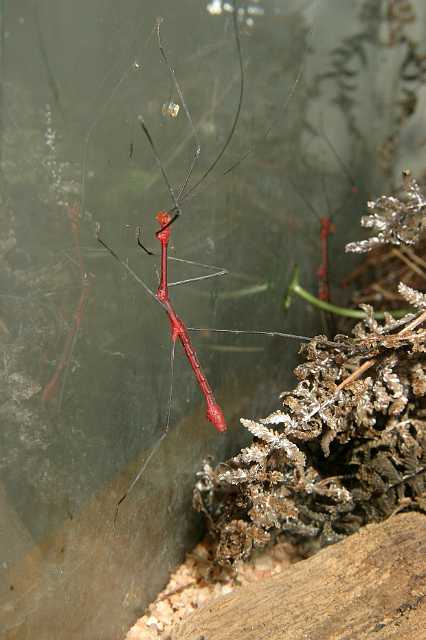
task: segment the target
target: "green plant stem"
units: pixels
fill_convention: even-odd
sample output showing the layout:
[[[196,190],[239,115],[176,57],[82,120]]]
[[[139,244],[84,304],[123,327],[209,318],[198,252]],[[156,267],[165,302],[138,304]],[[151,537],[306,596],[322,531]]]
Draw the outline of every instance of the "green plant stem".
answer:
[[[321,300],[302,287],[298,281],[298,270],[295,269],[287,294],[284,300],[284,305],[285,309],[289,309],[292,294],[296,294],[310,304],[318,308],[335,315],[357,319],[364,319],[367,315],[364,311],[360,310],[337,306],[327,301]],[[384,319],[386,313],[391,313],[394,318],[401,318],[412,311],[409,309],[398,309],[387,312],[383,311],[374,312],[374,319]]]

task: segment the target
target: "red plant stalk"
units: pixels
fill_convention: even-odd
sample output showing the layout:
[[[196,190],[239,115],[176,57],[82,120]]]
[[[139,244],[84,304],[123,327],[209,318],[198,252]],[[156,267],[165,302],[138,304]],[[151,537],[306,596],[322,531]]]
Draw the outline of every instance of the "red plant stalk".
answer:
[[[333,225],[330,217],[320,217],[320,231],[321,253],[322,260],[317,272],[317,274],[319,281],[319,299],[330,302],[329,277],[329,236],[335,232],[335,226]]]
[[[74,315],[73,323],[67,335],[60,359],[51,378],[44,388],[42,394],[42,401],[47,402],[53,399],[57,392],[62,373],[68,365],[74,348],[75,340],[81,324],[85,308],[89,294],[90,286],[87,276],[85,272],[84,263],[80,247],[80,230],[79,207],[76,205],[67,207],[67,212],[71,227],[71,231],[74,239],[75,251],[78,261],[81,280],[81,291]]]
[[[75,249],[78,260],[81,278],[84,280],[85,271],[84,266],[83,258],[81,253],[80,244],[80,226],[79,205],[68,206],[67,213],[70,221],[72,234],[74,239]]]
[[[169,318],[171,329],[171,337],[174,344],[178,338],[181,343],[198,383],[200,389],[205,399],[206,405],[206,417],[219,432],[224,432],[227,428],[226,422],[221,408],[215,399],[214,394],[203,372],[197,355],[193,347],[187,330],[184,323],[177,315],[169,298],[168,288],[167,265],[167,257],[168,245],[170,238],[171,228],[170,223],[172,219],[169,213],[165,212],[159,212],[156,217],[162,229],[156,234],[161,244],[161,272],[160,283],[155,297],[160,301],[166,312]]]
[[[90,285],[87,279],[83,284],[82,289],[74,317],[74,321],[68,333],[61,357],[51,378],[44,388],[42,395],[43,402],[49,401],[55,396],[58,389],[59,383],[62,373],[68,364],[71,356],[74,340],[80,327],[86,303],[89,293]]]

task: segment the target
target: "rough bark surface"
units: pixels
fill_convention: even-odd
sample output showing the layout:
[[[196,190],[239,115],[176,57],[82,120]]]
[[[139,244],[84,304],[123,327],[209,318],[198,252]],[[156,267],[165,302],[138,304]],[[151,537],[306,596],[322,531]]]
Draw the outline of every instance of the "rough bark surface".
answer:
[[[400,640],[426,639],[426,516],[416,513],[396,515],[381,523],[367,526],[358,533],[335,545],[327,548],[310,558],[298,563],[279,576],[241,589],[237,593],[219,598],[191,616],[172,631],[171,640],[357,640],[365,639],[382,640],[392,638]]]

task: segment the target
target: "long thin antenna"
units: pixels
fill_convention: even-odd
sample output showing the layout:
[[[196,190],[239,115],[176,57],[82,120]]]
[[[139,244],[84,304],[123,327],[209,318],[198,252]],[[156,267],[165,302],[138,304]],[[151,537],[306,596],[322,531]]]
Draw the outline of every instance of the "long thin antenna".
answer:
[[[245,80],[240,37],[238,25],[238,5],[237,0],[233,0],[233,11],[232,15],[237,53],[240,73],[240,89],[238,102],[231,128],[223,145],[216,158],[197,181],[193,184],[189,190],[182,194],[182,200],[186,199],[208,176],[214,169],[225,153],[234,135],[239,120],[243,102]]]
[[[179,200],[187,186],[193,172],[196,163],[200,155],[201,150],[201,146],[199,138],[193,122],[192,117],[187,105],[174,69],[170,62],[162,42],[160,30],[160,26],[163,18],[157,18],[157,36],[160,53],[166,65],[167,65],[175,87],[182,105],[187,119],[193,134],[195,142],[195,148],[194,155],[178,194],[177,200]]]
[[[267,138],[278,121],[287,110],[288,106],[294,95],[305,70],[305,61],[303,60],[286,100],[281,114],[274,119],[266,130],[262,138],[262,142]],[[248,149],[240,158],[224,171],[223,175],[226,175],[235,169],[254,152],[259,145],[255,144]],[[312,25],[307,35],[307,40],[312,33],[315,25]]]
[[[261,142],[268,138],[270,133],[276,125],[278,121],[287,110],[288,106],[294,95],[303,75],[305,68],[305,61],[303,60],[286,100],[284,106],[280,115],[274,118],[262,137]],[[226,175],[235,169],[251,155],[255,152],[259,144],[254,144],[235,162],[222,173]],[[308,40],[313,31],[315,24],[313,24],[307,35]],[[306,45],[304,53],[308,50],[308,45]],[[318,0],[314,1],[316,5]]]
[[[303,201],[310,211],[316,218],[319,223],[321,218],[321,217],[317,210],[316,209],[312,204],[305,196],[303,192],[299,188],[292,178],[290,176],[286,176],[287,181],[290,183],[297,194]]]
[[[174,69],[170,62],[162,42],[160,27],[163,18],[157,18],[157,36],[159,49],[164,62],[167,65],[175,87],[178,94],[195,140],[195,149],[193,157],[184,179],[182,186],[180,187],[178,195],[176,195],[166,171],[165,166],[161,160],[151,133],[148,129],[143,115],[139,113],[138,121],[143,133],[146,137],[151,148],[158,167],[167,186],[168,190],[173,202],[173,207],[171,211],[174,213],[167,225],[161,229],[163,231],[172,224],[182,212],[179,204],[179,200],[189,182],[195,166],[200,154],[201,148],[200,142],[189,110],[179,83]],[[140,241],[140,233],[138,232],[138,244],[147,254],[152,254]]]
[[[338,152],[331,140],[326,133],[324,125],[321,117],[321,135],[334,156],[336,160],[343,172],[347,178],[350,185],[353,193],[358,193],[359,190],[356,184],[354,179],[351,174],[348,167]]]
[[[158,167],[160,170],[164,180],[166,184],[174,205],[173,209],[175,213],[165,227],[161,228],[163,230],[171,225],[181,213],[181,211],[176,194],[175,193],[159,155],[156,146],[150,133],[146,125],[142,113],[138,117],[138,121],[142,130],[148,141],[151,148]]]
[[[280,115],[273,119],[271,123],[266,130],[261,139],[261,143],[267,138],[282,116],[287,110],[290,103],[294,95],[303,76],[305,68],[305,63],[304,59],[299,68],[298,72],[287,97]],[[256,151],[260,143],[256,143],[248,148],[246,152],[236,161],[220,174],[220,177],[226,176],[234,170]],[[232,137],[228,137],[223,149],[219,155],[220,156],[205,173],[200,180],[188,191],[182,196],[182,201],[193,194],[194,189],[198,186],[216,165],[218,161],[228,146]],[[239,54],[240,67],[242,76],[241,81],[241,90],[240,92],[241,102],[237,108],[238,120],[242,102],[242,93],[244,86],[244,73],[238,32],[236,33],[237,47]],[[313,24],[307,35],[308,39],[314,30],[315,24]],[[307,44],[304,50],[304,54],[308,49],[309,45]],[[315,6],[319,0],[315,0]],[[236,123],[232,133],[235,131]]]
[[[255,152],[259,144],[255,144],[247,150],[241,157],[223,172],[223,175],[227,175],[235,169],[247,159],[251,155]],[[298,72],[298,73],[290,91],[287,97],[282,113],[285,113],[290,102],[303,75],[304,69],[304,62]],[[275,118],[262,137],[261,142],[268,138],[269,134],[277,123],[279,118]],[[281,113],[279,117],[281,117]]]
[[[327,210],[327,214],[330,218],[332,214],[332,210],[331,203],[326,185],[326,183],[324,175],[321,175],[321,183],[326,203]]]
[[[192,136],[192,132],[180,142],[174,147],[170,154],[168,154],[167,159],[164,163],[164,166],[168,167],[178,158]],[[222,103],[231,90],[233,86],[238,79],[235,74],[217,98],[218,103]],[[202,126],[212,114],[214,110],[213,106],[210,106],[202,115],[197,122],[198,127]],[[155,174],[147,181],[146,188],[147,190],[152,188],[157,182],[160,176],[156,171]]]

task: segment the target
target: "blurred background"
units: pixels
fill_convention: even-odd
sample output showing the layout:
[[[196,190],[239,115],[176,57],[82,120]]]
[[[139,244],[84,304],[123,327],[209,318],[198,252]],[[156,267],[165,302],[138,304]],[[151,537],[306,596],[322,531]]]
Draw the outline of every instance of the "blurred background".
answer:
[[[164,585],[170,572],[203,533],[190,505],[195,476],[207,455],[218,461],[235,452],[247,439],[238,418],[260,416],[277,408],[279,393],[291,385],[300,342],[262,335],[216,334],[208,328],[292,332],[306,336],[334,330],[333,321],[299,299],[284,313],[283,299],[294,265],[299,265],[303,286],[316,296],[321,258],[320,216],[330,217],[335,228],[329,247],[330,298],[341,305],[350,301],[341,281],[357,263],[357,257],[344,256],[344,243],[362,236],[358,221],[368,199],[397,188],[402,168],[409,168],[420,181],[424,180],[424,148],[425,8],[419,0],[320,0],[254,0],[237,3],[243,77],[243,100],[238,118],[242,79],[231,4],[220,1],[76,0],[0,0],[0,590],[0,632],[4,638],[120,638]],[[143,115],[171,183],[178,190],[194,157],[195,137],[160,51],[155,28],[160,16],[164,48],[174,68],[202,147],[188,188],[199,181],[214,162],[237,124],[226,151],[208,175],[181,203],[182,214],[172,227],[171,256],[226,268],[228,275],[171,288],[173,304],[188,326],[207,328],[193,335],[193,344],[228,421],[228,433],[219,436],[205,418],[202,397],[180,345],[176,346],[170,430],[160,444],[168,409],[171,341],[169,323],[162,309],[95,239],[95,225],[99,222],[103,239],[155,291],[160,261],[137,248],[134,229],[141,224],[144,244],[157,251],[155,212],[172,206],[168,189],[137,119]],[[208,274],[204,267],[174,261],[170,267],[172,281]],[[152,450],[149,467],[122,505],[114,526],[115,506]]]

